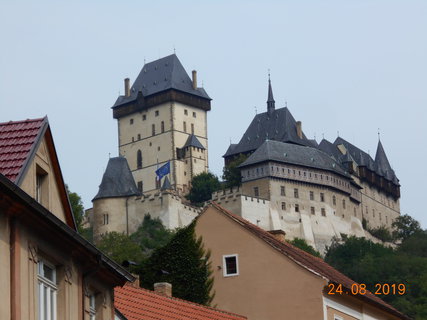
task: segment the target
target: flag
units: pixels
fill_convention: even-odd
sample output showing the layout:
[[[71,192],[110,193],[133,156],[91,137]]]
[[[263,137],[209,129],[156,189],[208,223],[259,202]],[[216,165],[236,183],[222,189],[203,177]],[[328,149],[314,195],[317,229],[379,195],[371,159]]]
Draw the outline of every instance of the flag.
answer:
[[[155,172],[158,178],[158,180],[161,180],[163,176],[164,176],[170,173],[170,163],[168,160],[168,162],[158,169]]]

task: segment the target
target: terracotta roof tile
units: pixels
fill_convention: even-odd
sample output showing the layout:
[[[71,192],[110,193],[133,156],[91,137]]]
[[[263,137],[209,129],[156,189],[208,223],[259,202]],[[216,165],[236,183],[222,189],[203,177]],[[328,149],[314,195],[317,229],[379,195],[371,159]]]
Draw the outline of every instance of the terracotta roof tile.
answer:
[[[34,145],[46,119],[45,117],[38,119],[0,123],[0,172],[13,182],[16,182],[17,179],[22,170],[27,159]]]
[[[357,283],[340,272],[328,264],[322,259],[314,256],[298,248],[287,242],[281,241],[266,231],[239,216],[232,213],[214,202],[211,202],[211,205],[230,218],[257,236],[271,246],[295,262],[313,273],[314,273],[325,278],[330,282],[338,284],[342,284],[343,288],[350,290],[352,285]],[[357,295],[358,298],[374,304],[403,319],[410,319],[377,296],[368,291],[366,295]]]
[[[122,287],[115,288],[115,297],[114,302],[115,308],[129,320],[186,320],[190,319],[199,320],[237,320],[246,319],[246,317],[228,312],[201,305],[176,298],[163,296],[148,290],[134,287],[130,285],[126,285]]]

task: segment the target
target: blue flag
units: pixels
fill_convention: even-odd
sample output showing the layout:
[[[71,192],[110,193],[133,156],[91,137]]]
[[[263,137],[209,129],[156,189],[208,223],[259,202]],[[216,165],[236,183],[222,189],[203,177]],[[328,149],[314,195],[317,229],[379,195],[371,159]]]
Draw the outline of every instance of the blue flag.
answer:
[[[170,173],[170,163],[168,160],[168,162],[158,169],[155,172],[158,177],[158,180],[161,180],[163,176],[164,176]]]

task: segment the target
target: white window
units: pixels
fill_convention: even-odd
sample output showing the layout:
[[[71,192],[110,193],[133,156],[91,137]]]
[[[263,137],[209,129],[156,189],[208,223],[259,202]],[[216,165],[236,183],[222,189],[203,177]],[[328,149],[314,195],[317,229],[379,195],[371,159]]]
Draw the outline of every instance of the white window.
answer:
[[[57,312],[56,301],[57,295],[56,272],[56,268],[51,264],[43,260],[38,262],[38,298],[39,320],[56,320],[57,316]]]
[[[95,320],[96,318],[96,299],[95,294],[91,294],[89,297],[89,310],[90,320]]]
[[[237,254],[234,254],[230,255],[224,255],[223,258],[223,273],[224,277],[235,276],[239,275],[238,260],[238,256]]]

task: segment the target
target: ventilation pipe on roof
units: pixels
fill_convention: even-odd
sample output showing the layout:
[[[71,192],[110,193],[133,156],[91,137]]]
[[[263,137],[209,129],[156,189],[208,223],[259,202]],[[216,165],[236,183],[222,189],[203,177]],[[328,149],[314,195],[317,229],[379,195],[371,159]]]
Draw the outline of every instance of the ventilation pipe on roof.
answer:
[[[192,81],[193,89],[197,89],[197,72],[198,71],[194,70],[192,72]]]
[[[296,129],[298,137],[301,139],[303,138],[302,129],[302,125],[301,121],[297,121],[296,124]]]
[[[130,96],[130,80],[129,78],[125,78],[124,81],[125,96],[128,97]]]
[[[170,283],[166,282],[162,282],[160,283],[155,283],[154,286],[154,291],[158,294],[169,297],[173,296],[172,295],[172,286]]]

